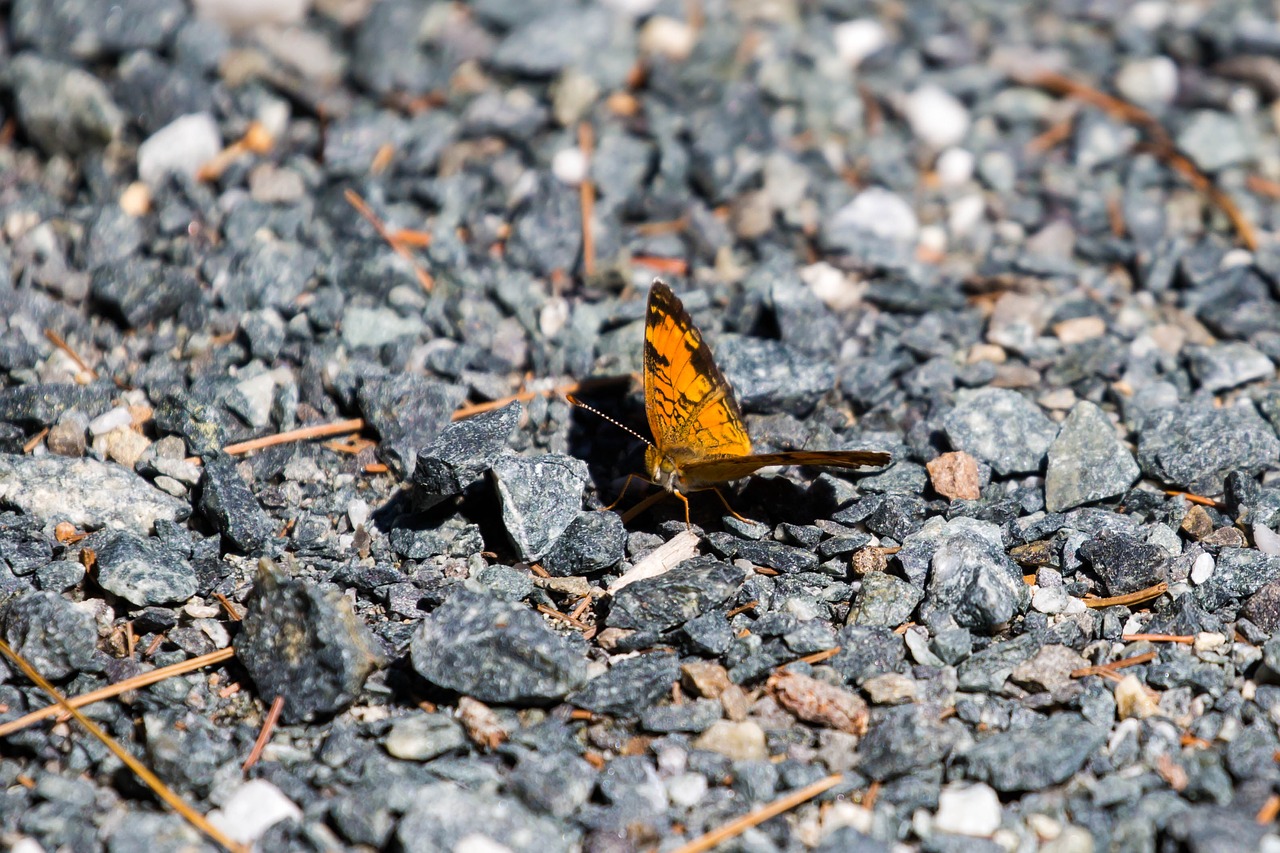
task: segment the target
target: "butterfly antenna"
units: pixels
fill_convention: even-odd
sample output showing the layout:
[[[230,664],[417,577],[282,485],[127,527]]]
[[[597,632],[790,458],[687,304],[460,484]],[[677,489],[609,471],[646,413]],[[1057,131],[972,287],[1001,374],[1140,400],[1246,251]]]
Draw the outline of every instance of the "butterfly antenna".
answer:
[[[646,444],[652,446],[652,442],[629,427],[597,409],[581,401],[572,394],[566,394],[565,397],[567,401],[573,405],[589,411],[637,438]]]

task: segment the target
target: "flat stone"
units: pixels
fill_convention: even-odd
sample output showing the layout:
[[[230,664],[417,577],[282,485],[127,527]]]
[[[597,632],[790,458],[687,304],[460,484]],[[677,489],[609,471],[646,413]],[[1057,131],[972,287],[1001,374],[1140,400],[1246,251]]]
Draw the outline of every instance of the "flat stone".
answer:
[[[501,504],[503,522],[509,538],[523,561],[536,561],[549,551],[579,516],[586,484],[589,478],[585,463],[574,457],[546,454],[535,457],[504,457],[494,462],[491,471]]]
[[[197,577],[187,559],[157,540],[143,538],[133,533],[121,531],[112,535],[96,549],[97,582],[105,589],[139,607],[157,604],[183,603],[196,594],[198,586]]]
[[[1140,475],[1139,466],[1103,411],[1089,401],[1080,401],[1071,411],[1048,451],[1048,466],[1045,481],[1046,508],[1051,512],[1059,512],[1085,504],[1124,494]]]
[[[1034,791],[1064,782],[1077,772],[1091,756],[1107,742],[1108,731],[1090,723],[1081,714],[1066,712],[1038,720],[1027,727],[994,733],[960,753],[955,759],[964,769],[967,778],[987,783],[996,790],[1003,793]]]
[[[1236,470],[1255,473],[1272,464],[1280,454],[1280,443],[1271,427],[1250,403],[1217,408],[1203,404],[1191,403],[1155,412],[1141,428],[1138,449],[1138,461],[1145,474],[1169,485],[1205,495],[1221,494],[1226,474]]]
[[[134,473],[119,466],[85,458],[75,459],[53,456],[38,457],[0,454],[0,507],[9,507],[45,522],[67,521],[81,529],[108,528],[146,534],[152,531],[157,521],[179,521],[186,518],[190,511],[188,505],[158,490]]]
[[[1058,431],[1056,426],[1031,402],[1015,391],[1003,389],[982,389],[958,391],[956,406],[943,418],[943,426],[953,447],[967,452],[987,463],[1000,475],[1037,472],[1042,468],[1046,454]]]

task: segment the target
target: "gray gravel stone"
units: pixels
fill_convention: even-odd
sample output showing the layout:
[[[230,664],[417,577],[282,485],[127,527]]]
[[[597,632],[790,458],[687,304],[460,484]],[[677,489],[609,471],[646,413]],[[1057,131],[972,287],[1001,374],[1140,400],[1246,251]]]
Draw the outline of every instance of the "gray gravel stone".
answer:
[[[544,620],[522,604],[502,601],[488,596],[461,590],[424,620],[412,638],[411,653],[414,668],[426,681],[485,702],[507,704],[546,704],[560,699],[586,681],[586,661],[566,640],[548,628]]]
[[[198,586],[197,578],[189,563],[183,556],[156,540],[143,538],[129,532],[119,532],[112,535],[96,549],[97,581],[103,588],[139,607],[156,604],[183,603],[196,593]]]
[[[943,426],[953,448],[964,451],[989,464],[1000,475],[1038,472],[1057,433],[1057,427],[1032,403],[1015,391],[1000,389],[979,389],[958,391],[956,406],[943,418]]]
[[[1195,595],[1205,609],[1212,611],[1224,606],[1237,603],[1257,593],[1270,583],[1280,579],[1280,556],[1267,555],[1253,549],[1241,548],[1223,548],[1217,555],[1215,568],[1207,581],[1196,588]]]
[[[405,853],[433,853],[465,847],[468,842],[498,844],[515,853],[568,853],[577,847],[577,833],[546,816],[535,814],[515,798],[495,796],[492,792],[469,791],[452,782],[441,781],[425,785],[413,792],[411,804],[398,825],[397,836]]]
[[[1239,342],[1226,342],[1208,346],[1193,346],[1186,350],[1191,371],[1202,389],[1214,393],[1275,375],[1275,365],[1265,354],[1250,344]]]
[[[397,719],[392,725],[384,740],[384,745],[388,753],[396,758],[415,761],[429,761],[442,755],[463,749],[468,743],[466,734],[456,720],[443,713],[425,713]]]
[[[1101,582],[1105,594],[1109,596],[1122,595],[1150,587],[1164,578],[1163,564],[1167,555],[1163,548],[1143,542],[1125,534],[1105,531],[1094,539],[1084,543],[1077,552],[1093,570]]]
[[[588,681],[585,686],[569,696],[567,701],[578,707],[598,713],[626,716],[635,716],[651,706],[668,693],[680,676],[678,655],[665,652],[656,652],[616,662],[603,674]]]
[[[1271,427],[1250,404],[1216,408],[1203,404],[1186,404],[1157,412],[1141,427],[1138,451],[1138,461],[1144,473],[1164,483],[1208,495],[1221,493],[1226,474],[1234,470],[1255,473],[1280,458],[1280,443]]]
[[[10,60],[5,75],[15,97],[18,120],[26,134],[49,154],[78,155],[101,149],[120,135],[124,125],[124,117],[108,90],[97,78],[78,68],[25,52]]]
[[[1093,753],[1107,742],[1108,730],[1092,724],[1081,715],[1073,713],[1060,713],[1037,721],[1024,728],[995,733],[962,752],[955,758],[967,778],[985,782],[1002,793],[1037,790],[1064,782],[1080,769]]]
[[[895,628],[909,621],[924,593],[920,589],[901,579],[884,572],[872,572],[863,576],[861,588],[853,600],[848,617],[849,624]]]
[[[706,612],[722,607],[738,592],[746,573],[740,568],[708,558],[695,558],[679,565],[659,577],[633,582],[614,594],[607,620],[609,626],[642,630],[663,631],[685,623]]]
[[[578,458],[547,454],[536,457],[503,457],[493,463],[491,471],[501,504],[503,522],[508,536],[521,558],[527,561],[538,560],[551,549],[580,515],[585,487],[589,477],[586,465]]]
[[[478,481],[500,455],[507,451],[511,436],[518,423],[522,409],[518,401],[493,411],[455,422],[444,428],[436,439],[418,453],[412,477],[425,510],[448,498],[459,495],[468,487]]]
[[[96,668],[94,661],[98,636],[93,618],[88,612],[78,609],[60,595],[51,591],[29,592],[10,601],[3,611],[3,633],[6,641],[47,679],[60,681],[79,671]]]
[[[626,530],[619,515],[611,512],[584,511],[575,519],[542,557],[541,564],[551,575],[564,577],[594,574],[617,565],[625,556]]]
[[[418,451],[434,442],[451,422],[452,413],[466,400],[466,389],[461,386],[433,381],[417,374],[400,374],[364,380],[358,393],[358,401],[362,415],[377,432],[380,440],[378,450],[379,456],[403,477],[412,477]]]
[[[368,629],[354,613],[347,598],[338,590],[321,588],[310,581],[276,578],[274,567],[261,569],[242,621],[242,631],[235,641],[236,656],[256,685],[258,693],[268,703],[278,696],[286,697],[281,717],[288,722],[305,722],[332,715],[348,708],[358,697],[367,675],[384,662],[381,650]]]
[[[1105,413],[1090,401],[1080,401],[1071,411],[1049,449],[1045,488],[1046,508],[1051,512],[1059,512],[1085,504],[1124,494],[1141,473],[1132,454],[1121,440]]]
[[[962,627],[988,632],[996,630],[1027,608],[1030,597],[1021,572],[1005,552],[999,528],[994,524],[961,517],[944,524],[929,522],[924,531],[909,538],[929,536],[935,541],[921,614],[926,621],[937,615],[949,614]]]
[[[885,781],[930,768],[941,763],[955,745],[955,732],[937,718],[936,711],[920,703],[887,708],[873,715],[869,730],[858,748],[863,758],[858,768],[860,772],[877,781]]]
[[[745,411],[764,413],[782,412],[799,415],[808,413],[821,398],[833,388],[836,382],[835,370],[829,361],[812,359],[780,342],[756,338],[732,336],[720,341],[716,351],[718,365],[734,387],[738,401]]]
[[[237,469],[237,464],[231,457],[222,456],[206,460],[201,485],[200,506],[206,518],[215,525],[232,546],[245,553],[253,553],[267,545],[274,535],[273,525]]]
[[[71,459],[55,456],[35,457],[0,454],[0,507],[9,507],[45,522],[67,521],[82,529],[107,528],[145,533],[152,532],[157,521],[176,521],[185,518],[190,512],[187,504],[161,492],[128,469],[91,459]]]

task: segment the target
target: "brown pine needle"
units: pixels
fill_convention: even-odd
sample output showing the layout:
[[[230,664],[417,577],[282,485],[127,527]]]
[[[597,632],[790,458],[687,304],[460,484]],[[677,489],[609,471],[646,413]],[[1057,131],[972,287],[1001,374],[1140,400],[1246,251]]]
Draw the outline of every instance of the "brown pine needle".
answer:
[[[1141,641],[1152,642],[1164,642],[1193,645],[1195,641],[1195,635],[1173,635],[1142,633],[1136,633],[1134,634],[1123,634],[1120,639],[1124,642],[1137,642]]]
[[[775,800],[771,803],[746,815],[731,821],[678,848],[674,853],[703,853],[774,817],[784,813],[818,796],[840,783],[843,778],[842,774],[834,774]]]
[[[405,245],[397,241],[394,236],[379,217],[373,211],[360,195],[353,190],[347,189],[343,194],[350,205],[368,221],[377,233],[397,254],[411,265],[420,285],[425,291],[430,292],[434,286],[434,280],[432,276]]]
[[[1078,669],[1071,672],[1070,676],[1076,678],[1092,675],[1103,675],[1112,674],[1117,670],[1145,663],[1155,659],[1157,655],[1156,651],[1116,661],[1110,663]]]
[[[594,132],[590,122],[582,121],[578,127],[578,146],[583,155],[586,172],[579,186],[582,238],[582,259],[584,276],[590,278],[595,274],[595,249],[593,227],[595,196],[595,186],[590,177],[590,169],[594,148]]]
[[[54,699],[86,729],[137,775],[152,791],[192,825],[216,843],[236,853],[247,853],[247,848],[229,838],[210,823],[190,806],[151,771],[66,699],[23,658],[4,641],[0,639],[0,651],[14,663],[26,676]]]
[[[539,604],[536,609],[540,612],[544,614],[563,621],[568,624],[581,630],[588,630],[591,626],[569,615],[556,610],[546,605]]]
[[[452,420],[460,420],[503,407],[512,402],[528,402],[540,396],[564,396],[612,386],[630,381],[630,374],[623,376],[603,377],[574,382],[544,390],[521,392],[487,402],[465,405],[452,413]]]
[[[1094,609],[1120,605],[1129,605],[1144,602],[1158,597],[1168,591],[1168,583],[1162,581],[1150,587],[1128,594],[1105,598],[1088,598],[1084,599],[1085,606]]]
[[[1219,502],[1211,498],[1184,491],[1174,490],[1165,490],[1165,494],[1172,497],[1177,496],[1181,496],[1190,503],[1217,508],[1219,506]]]
[[[242,772],[247,772],[260,758],[273,732],[282,711],[284,702],[284,696],[276,696],[265,719],[261,730],[250,753],[242,766]]]
[[[50,428],[44,427],[23,445],[23,454],[29,454],[35,450],[49,433]]]
[[[735,616],[758,607],[760,603],[758,600],[753,600],[732,609],[725,614],[726,618],[732,618]]]
[[[222,451],[233,456],[264,448],[278,445],[348,433],[358,432],[364,428],[365,422],[360,417],[331,423],[304,427],[225,446]]]
[[[1255,817],[1256,824],[1263,825],[1272,823],[1280,814],[1280,794],[1273,793],[1267,799],[1257,813]]]
[[[798,663],[815,664],[832,658],[838,654],[843,647],[837,646],[810,654],[799,658],[794,662]]]
[[[46,329],[44,332],[46,338],[57,348],[69,356],[81,370],[87,373],[94,379],[100,378],[98,373],[84,361],[76,351],[72,349],[58,333],[51,329]]]
[[[77,708],[117,696],[128,691],[142,688],[166,679],[231,659],[234,655],[233,648],[226,648],[182,662],[150,671],[75,697],[68,698],[64,701]],[[40,721],[65,712],[62,703],[55,703],[27,714],[19,718],[0,725],[0,737],[4,737]]]
[[[688,264],[684,259],[653,256],[633,256],[630,262],[635,266],[642,267],[663,274],[683,276],[688,273]]]
[[[1280,181],[1271,180],[1255,174],[1252,174],[1246,177],[1246,186],[1250,191],[1262,196],[1271,200],[1276,200],[1280,199]]]

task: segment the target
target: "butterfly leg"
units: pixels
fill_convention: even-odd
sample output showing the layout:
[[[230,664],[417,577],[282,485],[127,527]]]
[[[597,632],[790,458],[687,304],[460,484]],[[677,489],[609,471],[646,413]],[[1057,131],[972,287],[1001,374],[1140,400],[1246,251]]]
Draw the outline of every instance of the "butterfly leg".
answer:
[[[681,492],[677,490],[673,490],[671,493],[673,494],[683,502],[684,506],[686,521],[686,526],[688,530],[692,530],[692,527],[690,519],[690,506],[688,498]]]
[[[634,479],[639,475],[633,474],[628,474],[621,491],[617,498],[610,504],[602,508],[602,511],[607,511],[611,510],[621,502],[627,491],[633,479]]]
[[[718,488],[712,488],[711,491],[713,491],[730,514],[738,520],[749,524],[754,523],[752,520],[745,518],[734,510],[730,505]]]

